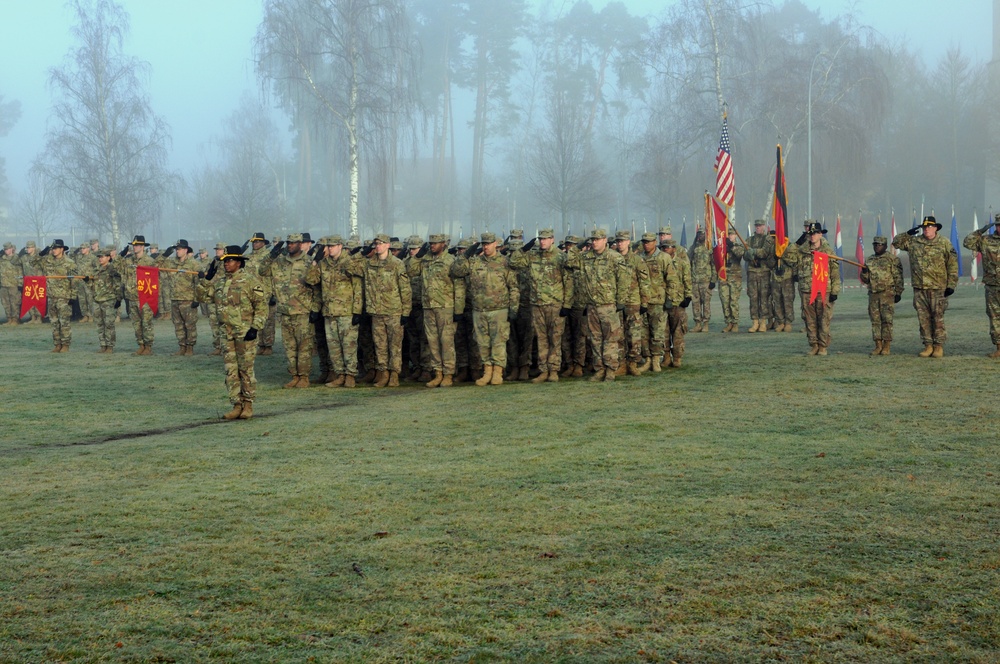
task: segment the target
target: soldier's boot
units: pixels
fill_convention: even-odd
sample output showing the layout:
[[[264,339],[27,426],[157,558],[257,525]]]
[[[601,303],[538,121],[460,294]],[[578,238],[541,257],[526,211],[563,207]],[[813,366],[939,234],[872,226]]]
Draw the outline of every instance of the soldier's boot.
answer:
[[[729,333],[731,330],[731,323],[727,323],[727,324],[721,331],[721,333]]]
[[[773,329],[773,322],[771,326],[772,327],[768,327],[766,319],[760,319],[758,322],[758,333],[766,333],[769,329]]]
[[[937,344],[933,346],[931,357],[940,358],[944,356],[943,349],[943,345]]]
[[[439,387],[443,380],[443,373],[439,370],[435,370],[433,378],[425,383],[425,387],[432,388]]]
[[[875,340],[875,346],[874,350],[870,354],[870,356],[882,355],[883,344],[883,340]]]
[[[618,370],[613,371],[609,369],[605,371],[604,376],[604,382],[614,382],[618,374]]]
[[[61,344],[55,344],[53,350],[50,352],[54,353],[58,353],[62,352],[61,349],[62,348]]]
[[[828,351],[826,347],[824,346],[820,346],[817,352],[817,355],[821,356],[825,356],[828,355]]]
[[[113,347],[109,346],[108,345],[105,352],[108,354],[113,354],[114,350]]]
[[[422,382],[426,384],[428,382],[432,380],[434,376],[431,372],[426,370],[421,370],[418,376],[418,382]]]
[[[265,346],[260,348],[258,355],[267,356],[273,355],[273,348],[269,346]],[[217,354],[221,355],[221,351]]]
[[[61,353],[65,353],[69,352],[70,348],[70,347],[69,343],[65,343],[60,346],[59,351]]]
[[[583,377],[583,364],[574,364],[572,373],[570,377]]]
[[[490,385],[499,385],[503,384],[503,372],[499,370],[499,368],[495,366],[493,374],[490,380]]]
[[[704,321],[699,321],[696,325],[693,331],[693,332],[698,333],[702,332],[705,328],[705,324]]]
[[[468,367],[463,367],[459,369],[457,374],[454,379],[454,382],[462,383],[463,382],[468,382],[469,378],[469,372]]]
[[[107,347],[103,346],[102,345],[98,351],[97,352],[96,350],[97,354],[103,354],[107,352]]]
[[[539,375],[529,381],[534,384],[538,384],[546,382],[548,379],[549,372],[547,371],[542,371]]]
[[[670,364],[671,367],[678,368],[682,367],[682,358],[683,352],[672,352],[672,358]]]
[[[594,374],[589,378],[589,382],[600,382],[604,380],[604,376],[606,371],[603,367],[599,369],[596,369]]]
[[[996,343],[996,349],[997,350],[992,353],[987,354],[988,359],[989,358],[996,359],[1000,359],[1000,343]]]
[[[376,379],[376,373],[374,369],[369,369],[366,373],[360,381],[367,384],[373,383]]]
[[[194,349],[193,351],[194,346],[189,344],[186,348],[185,352],[185,356],[194,356]]]
[[[399,372],[395,371],[389,371],[389,375],[387,385],[389,387],[399,387]]]
[[[184,345],[180,345],[178,351],[170,355],[173,356],[184,356],[186,353],[186,348]]]
[[[300,375],[297,384],[294,386],[297,388],[308,388],[310,385],[310,381],[308,375]]]
[[[495,367],[492,365],[484,365],[484,372],[482,377],[475,381],[475,384],[480,387],[488,385],[491,381],[494,370],[502,374],[502,367]]]
[[[439,387],[443,388],[448,387],[453,387],[453,381],[452,374],[443,374],[441,382],[440,381]]]
[[[374,386],[377,388],[383,388],[387,386],[389,381],[389,372],[380,370],[376,372],[376,378],[375,376]]]
[[[238,402],[233,405],[232,410],[222,416],[222,419],[227,420],[234,420],[239,418],[242,412],[243,408],[243,403]]]
[[[654,373],[659,373],[662,371],[661,360],[660,356],[655,356],[651,358],[651,371]]]
[[[772,331],[776,329],[776,324],[774,319],[769,319],[767,325],[766,330],[770,330]]]
[[[883,341],[882,349],[881,351],[881,355],[890,355],[890,351],[891,341]]]
[[[356,384],[354,376],[349,374],[344,377],[343,387],[348,388],[354,388]]]
[[[144,351],[144,355],[148,356],[152,356],[154,354],[152,345],[146,345]]]
[[[420,368],[415,366],[405,377],[405,380],[409,382],[417,382],[420,377],[422,372],[421,372]]]
[[[917,356],[926,358],[931,356],[934,350],[933,346],[929,344],[926,344],[924,350],[917,354],[919,355]]]
[[[213,351],[208,355],[211,356],[220,356],[223,354],[222,353],[221,349],[217,348],[213,348]],[[258,354],[263,354],[263,352],[258,352]]]
[[[624,361],[620,361],[617,369],[613,372],[615,376],[622,376],[626,375],[627,371],[627,365],[628,363]],[[611,373],[610,370],[605,373]]]
[[[753,325],[746,331],[749,333],[756,333],[758,330],[759,323],[758,319],[752,319],[753,321]]]
[[[530,367],[528,364],[523,366],[519,367],[517,376],[516,380],[520,381],[524,381],[528,380],[529,376],[529,371]],[[499,383],[490,383],[493,384],[501,384]]]
[[[559,373],[551,369],[548,373],[547,382],[559,382]]]
[[[242,404],[242,411],[239,416],[239,419],[251,419],[253,416],[252,402],[244,401]]]
[[[814,356],[818,354],[819,350],[819,346],[816,344],[812,344],[811,343],[809,352],[807,354],[811,356]]]
[[[334,388],[344,385],[346,378],[346,374],[340,374],[328,382],[325,383],[326,387]]]
[[[297,387],[299,380],[299,375],[293,375],[290,381],[282,386],[284,390]]]
[[[135,356],[139,356],[144,355],[145,346],[140,344],[134,354]]]
[[[569,364],[559,375],[564,378],[572,377],[575,366],[574,364]]]
[[[633,376],[640,376],[642,372],[638,368],[637,364],[634,362],[626,362],[626,374]]]

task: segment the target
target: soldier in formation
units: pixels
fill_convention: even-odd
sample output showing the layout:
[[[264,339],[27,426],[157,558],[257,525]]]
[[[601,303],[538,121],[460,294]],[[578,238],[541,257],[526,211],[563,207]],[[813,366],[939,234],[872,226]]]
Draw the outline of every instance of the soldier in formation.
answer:
[[[805,321],[805,329],[810,347],[808,355],[827,355],[830,342],[830,324],[832,320],[833,304],[838,298],[841,287],[839,272],[831,258],[826,274],[821,274],[819,278],[827,280],[826,296],[819,293],[813,298],[812,289],[814,269],[814,254],[823,253],[836,258],[834,250],[823,237],[827,232],[819,222],[811,222],[794,245],[790,245],[782,257],[795,271],[798,279],[800,297],[802,301]]]
[[[607,233],[605,229],[595,229],[590,236],[591,249],[581,254],[580,285],[585,296],[588,331],[595,374],[589,379],[593,382],[614,381],[618,370],[622,332],[622,319],[620,315],[625,309],[625,303],[629,298],[629,289],[633,276],[621,255],[607,246]]]
[[[720,300],[726,325],[722,332],[726,333],[739,332],[739,302],[743,284],[742,268],[741,266],[745,250],[742,243],[738,242],[738,236],[735,230],[730,229],[726,243],[725,278],[723,278],[720,271],[718,283]]]
[[[442,234],[433,234],[426,245],[418,246],[417,251],[408,260],[407,271],[412,283],[420,294],[419,311],[423,323],[422,328],[410,342],[418,349],[418,361],[421,355],[419,350],[423,345],[426,349],[426,358],[420,362],[430,374],[424,385],[429,388],[451,387],[457,368],[455,341],[458,323],[464,315],[466,298],[465,279],[453,272],[455,257],[447,252],[447,237]]]
[[[980,253],[982,257],[983,273],[983,281],[985,288],[986,311],[989,323],[991,341],[997,348],[986,356],[995,359],[1000,359],[1000,236],[996,232],[988,234],[990,228],[1000,225],[1000,214],[998,214],[991,223],[965,237],[963,241],[963,246],[971,251]]]
[[[305,282],[318,290],[324,324],[324,335],[332,374],[325,383],[327,387],[340,387],[353,388],[356,384],[358,369],[357,355],[358,351],[358,330],[363,309],[362,281],[360,277],[350,272],[352,257],[345,251],[342,238],[337,234],[320,239],[313,263],[306,274]]]
[[[711,314],[711,291],[715,288],[718,276],[714,262],[712,251],[706,241],[706,232],[702,229],[698,229],[695,235],[695,242],[688,252],[691,262],[693,319],[696,324],[692,331],[696,333],[708,331]]]
[[[76,273],[75,262],[66,255],[67,248],[62,239],[55,239],[51,245],[46,247],[31,259],[32,265],[38,273],[46,277],[47,313],[52,326],[53,353],[69,352],[72,337],[70,322],[72,315],[72,302],[76,297],[76,288],[72,278]]]
[[[167,247],[156,262],[161,271],[161,280],[164,275],[170,276],[172,283],[170,305],[170,314],[178,344],[178,351],[173,354],[177,356],[191,356],[197,341],[197,329],[199,301],[198,291],[201,266],[193,256],[193,252],[187,240],[179,239],[175,244]],[[176,257],[171,256],[176,252]]]
[[[258,275],[266,281],[270,279],[274,289],[289,373],[292,377],[284,388],[305,388],[309,386],[314,344],[314,326],[320,314],[314,308],[314,296],[312,288],[306,281],[306,275],[312,263],[303,249],[302,233],[291,233],[286,238],[287,252],[281,253],[282,243],[276,243],[258,265]]]
[[[767,332],[767,320],[770,314],[770,292],[771,272],[775,265],[775,254],[774,239],[768,234],[766,221],[757,218],[754,223],[754,232],[748,240],[744,252],[745,259],[747,263],[747,288],[750,304],[750,313],[752,324],[748,333]]]
[[[112,354],[116,343],[116,319],[118,310],[121,305],[123,296],[122,278],[112,263],[114,251],[107,249],[101,249],[96,252],[98,265],[91,280],[94,294],[94,319],[96,323],[100,348],[97,352],[103,354]]]
[[[135,354],[139,356],[152,355],[155,336],[153,325],[154,315],[151,306],[147,303],[140,307],[137,273],[137,267],[155,267],[155,262],[146,252],[146,247],[150,246],[142,235],[135,235],[132,240],[119,254],[119,259],[112,263],[122,280],[125,296],[128,301],[129,317],[132,323],[138,348]]]
[[[677,253],[680,248],[675,240],[669,239],[661,247],[670,259],[667,275],[664,307],[667,312],[667,332],[666,343],[669,350],[671,367],[680,368],[685,347],[684,338],[687,328],[687,308],[692,300],[692,283],[690,263],[687,259]]]
[[[15,246],[9,242],[4,242],[3,255],[0,255],[0,303],[6,314],[7,320],[5,325],[20,325],[21,294],[23,283],[23,272],[21,264],[21,258],[15,251]]]
[[[885,236],[875,236],[873,240],[873,254],[867,258],[860,275],[861,281],[868,286],[868,312],[872,327],[872,335],[875,345],[871,355],[890,355],[893,331],[894,305],[900,301],[904,287],[901,261],[898,257],[887,251],[888,242]]]

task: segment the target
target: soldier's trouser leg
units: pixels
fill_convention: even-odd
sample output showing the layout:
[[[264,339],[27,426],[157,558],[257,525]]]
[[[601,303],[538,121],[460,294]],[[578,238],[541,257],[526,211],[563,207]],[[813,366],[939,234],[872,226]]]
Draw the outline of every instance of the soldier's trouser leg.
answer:
[[[309,314],[293,314],[289,315],[281,315],[281,327],[283,342],[288,363],[288,370],[291,375],[308,376],[311,371],[312,363],[313,339],[313,324],[309,322]]]
[[[667,343],[672,355],[675,359],[679,359],[683,356],[685,344],[684,338],[688,328],[688,323],[687,310],[679,306],[675,306],[668,310],[667,323],[668,328]]]
[[[223,333],[223,355],[226,374],[226,384],[230,402],[234,405],[241,402],[253,402],[255,398],[257,382],[255,377],[254,366],[257,346],[256,342],[247,342],[243,340],[243,336],[230,330]]]
[[[615,305],[589,305],[587,309],[587,316],[588,332],[595,370],[605,369],[609,371],[617,371],[619,363],[619,345],[622,332],[621,320],[616,309]]]
[[[646,315],[649,340],[649,357],[656,357],[660,358],[665,354],[667,335],[667,324],[668,314],[661,304],[651,304],[648,309]]]
[[[171,318],[175,329],[175,333],[179,346],[185,346],[192,347],[196,344],[197,334],[198,308],[192,307],[193,301],[173,301],[171,308]]]
[[[701,323],[708,323],[711,316],[711,292],[708,287],[708,283],[698,283],[693,285],[692,294],[693,316],[696,324]]]
[[[800,291],[802,306],[802,311],[808,343],[812,346],[819,346],[819,319],[821,318],[823,305],[820,297],[811,304],[809,303],[810,293]]]
[[[361,359],[366,372],[376,370],[377,361],[373,337],[373,331],[371,315],[366,314],[362,318],[359,328],[359,335],[358,340]]]
[[[507,342],[511,332],[507,309],[490,311],[473,311],[473,325],[476,342],[480,350],[480,356],[483,364],[501,367],[505,366],[507,362]]]
[[[768,314],[769,287],[770,279],[770,272],[759,272],[749,271],[747,279],[747,287],[750,303],[750,315],[752,320],[758,320],[767,318]]]
[[[276,330],[277,309],[277,305],[269,305],[268,310],[268,315],[258,340],[258,346],[261,348],[269,348],[274,346]]]
[[[583,308],[573,307],[571,315],[576,332],[573,340],[572,357],[574,363],[582,366],[586,364],[586,360],[588,340],[588,322]]]
[[[372,336],[376,353],[375,367],[376,371],[391,371],[400,372],[402,365],[402,328],[399,315],[372,315]]]
[[[216,305],[213,302],[208,304],[209,310],[208,317],[213,340],[213,348],[222,351],[223,347],[222,329],[218,321],[218,314]]]
[[[562,344],[565,322],[565,318],[558,316],[561,306],[557,304],[531,306],[531,313],[534,335],[538,345],[538,368],[542,373],[554,371],[558,372],[561,368],[562,356]]]
[[[97,325],[99,344],[101,347],[114,348],[116,341],[116,330],[115,326],[116,312],[113,301],[106,302],[96,302],[94,309],[95,320]]]
[[[626,305],[622,319],[623,323],[624,357],[627,361],[639,363],[642,359],[642,354],[641,349],[643,328],[639,305]]]
[[[330,353],[328,339],[326,333],[326,323],[325,318],[321,318],[320,320],[313,324],[313,349],[319,360],[321,375],[325,376],[329,379],[329,374],[333,371],[330,359]]]
[[[742,281],[736,281],[731,279],[724,282],[719,282],[720,298],[726,323],[739,324],[739,300],[742,290]]]
[[[889,291],[878,293],[869,293],[868,311],[872,326],[873,341],[892,341],[892,333],[894,309],[894,293]]]
[[[57,299],[50,298],[48,305],[48,316],[52,325],[52,329],[53,341],[55,345],[69,345],[72,337],[70,325],[70,321],[72,316],[72,307],[69,300]]]
[[[14,286],[3,286],[0,290],[0,297],[2,297],[2,305],[9,322],[16,322],[20,320],[21,294],[21,288]]]
[[[152,309],[147,305],[140,307],[137,300],[129,300],[129,317],[132,322],[133,327],[137,344],[141,346],[152,346],[154,341],[155,335],[153,326],[154,316]]]
[[[774,285],[773,298],[776,306],[775,317],[776,323],[792,324],[794,317],[794,283],[789,279],[780,281],[776,281]]]
[[[425,363],[426,355],[429,351],[427,347],[426,335],[424,329],[424,312],[422,308],[413,307],[404,329],[404,344],[408,362],[415,369],[427,370],[429,366]]]
[[[351,325],[352,315],[334,317],[325,317],[326,340],[329,351],[329,362],[334,374],[343,375],[357,376],[357,352],[358,326]]]
[[[920,329],[921,340],[925,345],[943,345],[947,339],[947,335],[944,323],[944,314],[947,308],[947,299],[944,295],[944,290],[920,289],[914,289],[914,306],[916,310]]]
[[[986,309],[990,327],[990,335],[993,345],[1000,344],[1000,288],[988,285],[985,288]]]
[[[446,375],[455,375],[457,362],[454,343],[456,328],[454,320],[454,308],[441,308],[423,310],[423,336],[426,340],[430,361],[426,368],[430,371],[440,371]]]

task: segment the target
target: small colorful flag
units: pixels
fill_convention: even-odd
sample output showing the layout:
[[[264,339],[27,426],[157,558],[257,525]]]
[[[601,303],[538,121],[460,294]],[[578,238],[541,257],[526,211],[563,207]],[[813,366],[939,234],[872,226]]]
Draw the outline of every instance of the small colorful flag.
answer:
[[[781,153],[780,143],[777,147],[777,160],[775,180],[775,197],[773,213],[775,236],[775,254],[780,259],[788,246],[787,227],[787,195]]]
[[[859,214],[858,230],[857,235],[856,252],[855,257],[857,262],[863,264],[865,263],[865,254],[863,240],[863,227],[862,216]],[[861,268],[858,268],[858,274],[859,282],[861,279]]]
[[[959,239],[956,216],[955,215],[954,206],[952,206],[952,216],[951,235],[950,239],[958,258],[958,276],[961,277],[964,273],[962,262],[961,249],[961,244]]]
[[[137,266],[137,280],[138,302],[140,310],[145,305],[149,305],[154,315],[156,315],[158,310],[159,290],[159,268],[153,267]],[[139,316],[139,311],[135,313]]]
[[[716,197],[728,207],[733,207],[735,199],[735,190],[731,148],[728,127],[727,117],[724,113],[719,148],[715,165],[717,184]]]
[[[835,245],[835,252],[838,257],[843,257],[843,248],[841,226],[841,219],[838,213],[836,222]],[[839,273],[841,281],[843,281],[843,261],[838,261]]]
[[[22,299],[20,318],[25,317],[28,312],[33,308],[37,308],[39,313],[43,318],[47,313],[47,285],[45,276],[24,276],[23,280]]]
[[[821,304],[825,306],[828,292],[829,280],[830,276],[829,271],[829,255],[822,252],[817,252],[813,254],[813,265],[811,289],[811,293],[809,304],[813,304],[819,296],[821,299]]]

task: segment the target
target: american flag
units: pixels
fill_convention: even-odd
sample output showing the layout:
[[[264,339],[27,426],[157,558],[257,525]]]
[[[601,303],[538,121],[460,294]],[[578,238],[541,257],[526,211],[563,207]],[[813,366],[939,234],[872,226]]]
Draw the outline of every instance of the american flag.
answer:
[[[719,149],[715,165],[717,184],[717,190],[716,197],[727,206],[732,207],[735,201],[735,191],[730,140],[729,136],[727,118],[723,116],[722,130]]]

